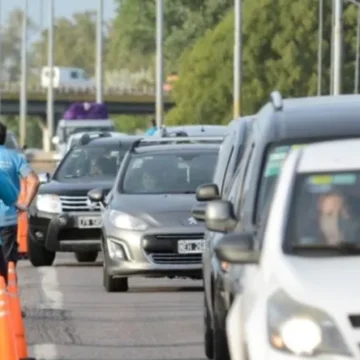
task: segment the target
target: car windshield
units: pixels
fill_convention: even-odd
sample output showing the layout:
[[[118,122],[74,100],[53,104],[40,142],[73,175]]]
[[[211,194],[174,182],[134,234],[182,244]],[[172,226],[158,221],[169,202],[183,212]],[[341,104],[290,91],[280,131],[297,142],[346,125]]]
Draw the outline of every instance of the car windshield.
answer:
[[[258,194],[258,198],[256,208],[256,213],[255,215],[256,223],[259,223],[262,219],[263,214],[266,214],[267,209],[271,202],[277,180],[284,162],[291,149],[298,148],[305,145],[283,145],[271,148],[267,154],[265,164],[261,178],[260,186]]]
[[[305,174],[299,174],[296,179],[290,210],[285,247],[289,252],[301,254],[320,254],[324,255],[331,254],[360,254],[360,171],[348,171],[344,172],[336,172]]]
[[[102,147],[98,146],[76,147],[70,150],[67,156],[63,159],[54,175],[54,179],[61,181],[71,181],[75,179],[82,181],[90,181],[94,179],[98,180],[105,179],[103,180],[116,178],[117,171],[120,166],[125,154],[126,149],[119,149],[119,145],[115,145],[111,146]]]
[[[66,126],[66,127],[61,128],[61,135],[60,137],[62,142],[67,142],[69,138],[72,134],[83,132],[85,133],[88,132],[110,132],[114,131],[114,127],[112,126],[106,126],[100,127],[102,126],[97,127],[91,126],[93,127],[85,127],[81,126],[81,127],[70,126]]]
[[[132,156],[127,168],[123,181],[119,185],[119,192],[129,194],[166,194],[189,193],[195,193],[197,187],[202,184],[211,182],[217,157],[217,151],[211,152],[210,151],[204,152],[195,151],[193,152],[183,152],[178,154],[170,153],[164,153],[151,155],[149,154],[138,154]]]

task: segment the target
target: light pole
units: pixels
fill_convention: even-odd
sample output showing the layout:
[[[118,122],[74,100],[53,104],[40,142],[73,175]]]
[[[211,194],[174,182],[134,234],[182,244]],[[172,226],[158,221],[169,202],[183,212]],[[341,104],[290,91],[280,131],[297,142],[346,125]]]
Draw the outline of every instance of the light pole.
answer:
[[[234,118],[240,117],[241,111],[241,94],[242,72],[242,10],[242,0],[235,0],[234,8],[235,10],[234,38],[234,42],[233,75],[233,114]]]
[[[20,140],[20,144],[22,147],[25,145],[26,137],[26,128],[27,106],[27,60],[28,26],[28,0],[24,0],[23,12],[22,27],[22,34],[21,57],[21,77],[20,100],[20,123],[19,130]]]
[[[96,103],[103,103],[103,9],[104,3],[103,5],[103,0],[98,0],[97,22],[96,41],[96,99]]]
[[[163,30],[164,26],[163,22],[164,12],[164,0],[156,0],[156,123],[159,130],[163,125],[163,117],[164,113],[163,98],[164,71],[163,50]]]
[[[335,0],[334,17],[334,42],[333,47],[334,55],[333,53],[334,59],[333,63],[334,67],[333,72],[333,94],[338,96],[341,92],[342,78],[342,23],[343,1],[341,0]]]
[[[47,96],[47,122],[48,134],[46,147],[46,151],[51,151],[51,140],[53,135],[54,117],[54,91],[53,87],[54,63],[54,0],[49,0],[49,17],[48,40],[48,68],[49,80]]]
[[[318,28],[318,76],[317,81],[318,79],[317,90],[317,95],[321,97],[322,89],[322,69],[323,53],[322,48],[323,44],[323,0],[319,0],[319,5],[318,16],[319,14],[318,23],[319,23]]]

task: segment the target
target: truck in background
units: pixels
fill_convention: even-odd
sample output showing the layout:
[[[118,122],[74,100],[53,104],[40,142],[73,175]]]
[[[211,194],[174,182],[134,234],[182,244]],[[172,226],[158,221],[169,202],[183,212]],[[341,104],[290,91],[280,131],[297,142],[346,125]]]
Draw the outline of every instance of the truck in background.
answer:
[[[53,88],[58,89],[65,88],[63,89],[82,90],[89,89],[95,87],[94,81],[89,78],[84,69],[78,68],[62,67],[54,66],[53,69]],[[41,73],[41,87],[48,88],[50,83],[50,67],[43,67]]]
[[[60,120],[57,126],[56,134],[52,139],[52,143],[56,146],[57,160],[59,160],[65,155],[67,147],[67,142],[70,136],[79,132],[111,132],[115,131],[114,122],[109,118],[106,106],[105,104],[89,103],[73,103],[64,114],[63,119]]]

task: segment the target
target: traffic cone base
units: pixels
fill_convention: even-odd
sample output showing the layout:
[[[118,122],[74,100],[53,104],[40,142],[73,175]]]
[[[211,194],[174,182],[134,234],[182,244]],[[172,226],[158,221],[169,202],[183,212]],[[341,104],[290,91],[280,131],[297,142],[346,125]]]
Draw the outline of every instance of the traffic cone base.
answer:
[[[13,330],[11,322],[11,315],[9,311],[9,305],[7,297],[5,282],[4,278],[0,275],[0,360],[16,360],[19,358],[17,354],[17,349]]]
[[[17,280],[15,265],[13,262],[10,262],[8,272],[8,291],[10,303],[10,309],[14,330],[16,345],[17,353],[20,360],[34,360],[28,357],[28,351],[26,341],[25,331],[21,309],[21,305],[18,293]]]

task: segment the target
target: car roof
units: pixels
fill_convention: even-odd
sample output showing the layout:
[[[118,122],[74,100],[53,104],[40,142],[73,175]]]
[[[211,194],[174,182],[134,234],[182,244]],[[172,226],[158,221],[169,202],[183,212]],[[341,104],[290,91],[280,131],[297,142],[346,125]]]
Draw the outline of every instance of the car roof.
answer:
[[[70,135],[69,139],[76,139],[80,138],[85,134],[93,135],[94,134],[105,133],[101,131],[85,131],[83,132],[78,132],[71,135]],[[117,137],[128,136],[128,135],[124,133],[114,132],[105,132],[108,134],[113,137]]]
[[[165,129],[167,133],[186,132],[189,137],[194,136],[198,137],[199,136],[205,136],[205,137],[213,135],[216,136],[220,136],[224,135],[227,131],[227,126],[225,125],[203,125],[200,124],[196,125],[187,125],[167,127]],[[161,133],[161,129],[155,132],[155,135],[160,135]]]
[[[326,139],[346,137],[350,137],[354,135],[360,135],[360,95],[340,95],[336,96],[320,96],[314,97],[283,99],[281,109],[275,109],[271,101],[261,108],[257,116],[259,120],[254,122],[254,129],[259,129],[257,136],[264,137],[267,143],[278,142],[289,140],[304,139]]]
[[[102,137],[91,139],[89,143],[81,145],[75,146],[78,147],[85,147],[92,146],[99,147],[105,145],[119,144],[123,144],[129,146],[134,142],[140,138],[141,137],[135,136],[124,136],[114,137],[108,136],[110,137]]]
[[[297,172],[306,173],[316,172],[337,171],[360,170],[360,159],[358,155],[360,152],[360,139],[348,139],[346,140],[338,140],[315,143],[307,146],[299,150],[300,154],[299,164],[298,162]]]
[[[220,144],[164,144],[162,145],[148,145],[137,147],[134,152],[138,154],[143,153],[147,154],[150,153],[160,153],[167,152],[165,153],[177,152],[175,153],[184,152],[191,152],[199,150],[199,152],[206,151],[218,151],[220,147]]]

